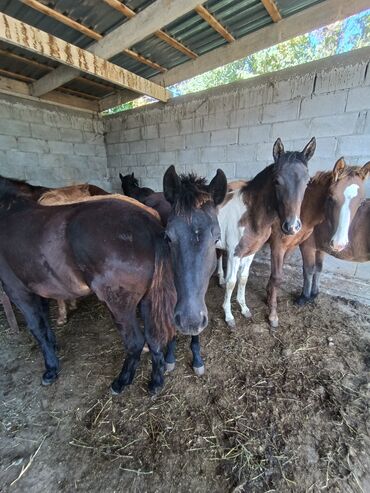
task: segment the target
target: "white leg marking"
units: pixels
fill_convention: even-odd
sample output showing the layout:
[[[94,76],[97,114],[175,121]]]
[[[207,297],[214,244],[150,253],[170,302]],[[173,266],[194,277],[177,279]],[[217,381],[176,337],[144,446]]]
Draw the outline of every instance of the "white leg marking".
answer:
[[[225,284],[225,280],[223,266],[223,254],[221,254],[221,255],[218,259],[218,268],[217,273],[218,271],[219,284],[220,286],[224,286]]]
[[[226,289],[224,301],[223,306],[225,314],[225,320],[229,325],[230,321],[233,326],[234,318],[231,309],[231,297],[236,283],[240,262],[240,257],[236,257],[232,254],[228,254],[227,270],[226,285]]]
[[[344,190],[344,194],[345,200],[341,208],[339,216],[339,220],[337,230],[332,238],[333,248],[339,250],[343,249],[347,245],[349,240],[348,235],[350,224],[350,203],[353,198],[357,196],[358,192],[359,186],[353,183]]]
[[[250,267],[253,260],[255,254],[245,257],[241,260],[239,274],[237,296],[237,300],[240,306],[242,315],[247,318],[251,317],[251,314],[245,300],[245,292],[246,284],[248,280]]]

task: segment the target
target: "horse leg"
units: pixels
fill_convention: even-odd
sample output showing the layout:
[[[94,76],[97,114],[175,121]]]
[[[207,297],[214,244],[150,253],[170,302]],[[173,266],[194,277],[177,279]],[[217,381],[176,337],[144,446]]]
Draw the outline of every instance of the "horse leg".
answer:
[[[239,277],[238,281],[237,296],[237,300],[240,306],[242,315],[246,318],[250,318],[251,314],[245,300],[245,294],[246,284],[248,280],[250,267],[254,257],[254,253],[252,255],[242,258],[240,264]]]
[[[175,337],[167,344],[167,348],[165,358],[165,364],[166,372],[170,372],[174,370],[176,365],[176,358],[175,354],[176,348],[176,337]]]
[[[197,376],[201,376],[204,374],[205,370],[204,362],[201,356],[200,352],[200,348],[199,335],[195,336],[192,336],[190,345],[193,356],[192,366],[193,370]]]
[[[322,270],[323,266],[323,262],[325,253],[324,252],[320,250],[316,250],[316,255],[315,262],[316,266],[315,271],[313,278],[313,281],[311,291],[311,298],[312,300],[316,298],[317,297],[319,293],[320,277]]]
[[[315,247],[307,240],[300,245],[300,249],[302,257],[303,263],[303,276],[304,280],[302,293],[296,300],[296,304],[300,306],[305,304],[310,301],[311,297],[312,282],[315,270]]]
[[[217,268],[217,274],[219,279],[219,283],[220,287],[224,287],[225,285],[225,281],[223,265],[223,255],[221,251],[220,254],[220,255],[217,260],[218,267]]]
[[[47,339],[53,346],[55,350],[57,350],[57,346],[55,334],[49,323],[49,300],[45,298],[41,298],[41,303],[42,311],[41,313],[44,324],[44,326],[46,330],[46,335]]]
[[[152,364],[152,370],[151,379],[148,386],[150,394],[155,394],[160,391],[164,384],[164,358],[162,348],[157,335],[156,337],[151,315],[150,302],[143,299],[140,305],[142,317],[144,322],[144,330],[145,338],[151,354]]]
[[[5,288],[8,295],[11,300],[19,309],[22,313],[26,321],[28,327],[31,333],[38,343],[43,354],[46,370],[43,375],[42,380],[42,385],[49,385],[57,379],[59,367],[59,361],[55,352],[55,339],[48,330],[49,325],[47,320],[47,316],[45,313],[42,299],[38,296],[23,289],[17,290]]]
[[[78,309],[77,308],[77,300],[75,299],[71,300],[69,303],[69,307],[71,311],[74,310]]]
[[[62,326],[62,325],[66,324],[67,320],[67,305],[65,301],[60,299],[57,300],[58,310],[58,317],[56,322],[58,326]]]
[[[270,311],[269,316],[269,320],[271,328],[278,328],[277,302],[277,292],[282,282],[283,266],[285,252],[282,248],[278,249],[271,248],[271,273],[267,288],[267,296],[268,304]]]
[[[236,328],[235,320],[232,313],[231,308],[231,298],[236,282],[241,258],[231,254],[229,249],[228,256],[227,267],[226,288],[224,300],[223,304],[223,308],[225,313],[225,320],[230,329],[233,330]]]

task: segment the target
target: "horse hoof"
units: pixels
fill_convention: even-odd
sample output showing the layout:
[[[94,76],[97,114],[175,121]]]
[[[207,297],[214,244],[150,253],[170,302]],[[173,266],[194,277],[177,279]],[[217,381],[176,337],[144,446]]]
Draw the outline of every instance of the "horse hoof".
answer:
[[[121,392],[116,391],[111,385],[111,394],[114,395],[119,395]]]
[[[271,329],[273,329],[274,330],[278,328],[279,323],[277,319],[273,319],[275,320],[269,320],[270,325]]]
[[[153,397],[157,396],[161,391],[163,386],[163,384],[160,385],[156,384],[149,384],[148,389],[149,395]]]
[[[111,391],[112,395],[118,395],[122,392],[124,387],[122,387],[116,382],[114,380],[111,386]]]
[[[171,372],[175,369],[176,363],[171,363],[165,362],[165,369],[167,373]]]
[[[193,370],[195,374],[195,375],[199,377],[204,375],[205,371],[205,367],[204,365],[200,367],[194,367],[193,365]]]
[[[43,375],[42,380],[42,385],[45,386],[49,386],[55,382],[57,378],[58,377],[56,373],[52,372],[47,372]]]
[[[236,324],[235,319],[233,319],[226,321],[226,322],[228,326],[231,331],[235,331],[236,329]]]
[[[147,344],[146,343],[143,347],[142,351],[143,353],[147,353],[149,352],[149,348]]]
[[[245,310],[240,313],[247,319],[251,318],[252,316],[252,315],[249,309]]]

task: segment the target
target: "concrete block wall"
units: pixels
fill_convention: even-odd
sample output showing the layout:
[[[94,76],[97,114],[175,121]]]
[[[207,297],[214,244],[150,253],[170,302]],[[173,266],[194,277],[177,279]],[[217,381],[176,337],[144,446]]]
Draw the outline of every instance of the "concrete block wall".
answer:
[[[370,47],[358,51],[326,59],[206,91],[177,98],[166,104],[158,103],[119,114],[105,120],[108,166],[113,188],[118,191],[120,186],[118,173],[134,172],[142,184],[160,191],[163,174],[168,165],[173,164],[181,171],[193,170],[208,177],[212,176],[218,167],[222,168],[229,179],[250,178],[272,162],[272,146],[277,137],[281,137],[287,149],[299,151],[312,136],[317,137],[317,151],[310,164],[311,175],[320,170],[332,168],[336,159],[343,155],[351,164],[363,164],[370,159],[370,71],[369,67]]]
[[[75,183],[87,182],[95,184],[109,190],[110,186],[107,167],[107,158],[104,138],[103,123],[98,117],[86,112],[75,111],[45,104],[40,104],[9,96],[1,95],[0,100],[0,174],[4,176],[25,179],[31,183],[54,187],[69,185]]]

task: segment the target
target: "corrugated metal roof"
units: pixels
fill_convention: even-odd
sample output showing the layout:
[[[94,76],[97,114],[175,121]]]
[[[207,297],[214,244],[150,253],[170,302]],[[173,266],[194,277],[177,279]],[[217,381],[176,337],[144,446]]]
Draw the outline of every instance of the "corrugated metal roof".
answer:
[[[233,36],[238,39],[272,23],[272,19],[264,7],[260,0],[208,0],[204,5]],[[129,19],[101,0],[43,0],[42,3],[104,36]],[[202,55],[228,43],[228,42],[194,11],[163,27],[163,31],[173,37],[198,55]],[[0,0],[0,11],[73,44],[86,49],[94,40],[87,36],[50,17],[43,14],[17,0]],[[39,79],[58,64],[38,55],[1,43],[0,49],[8,51],[25,59],[6,56],[0,52],[0,69],[35,79]],[[188,61],[189,57],[152,34],[132,47],[134,51],[168,69]],[[113,86],[93,77],[85,77],[97,84],[89,83],[80,78],[70,82],[65,87],[97,97],[101,97],[112,92]],[[157,74],[157,70],[122,53],[112,58],[112,62],[148,79]],[[287,17],[325,0],[277,0],[277,4],[282,16]],[[126,0],[125,5],[138,13],[156,0]],[[26,59],[36,62],[30,64]]]

